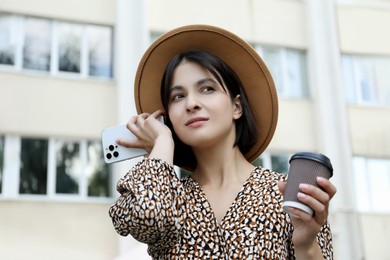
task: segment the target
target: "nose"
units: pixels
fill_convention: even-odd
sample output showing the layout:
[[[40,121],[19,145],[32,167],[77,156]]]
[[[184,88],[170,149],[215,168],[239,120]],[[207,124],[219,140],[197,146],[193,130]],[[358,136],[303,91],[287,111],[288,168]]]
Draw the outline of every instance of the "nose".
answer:
[[[195,96],[197,95],[192,94],[188,94],[186,100],[186,110],[189,112],[196,110],[199,110],[201,107],[198,97]]]

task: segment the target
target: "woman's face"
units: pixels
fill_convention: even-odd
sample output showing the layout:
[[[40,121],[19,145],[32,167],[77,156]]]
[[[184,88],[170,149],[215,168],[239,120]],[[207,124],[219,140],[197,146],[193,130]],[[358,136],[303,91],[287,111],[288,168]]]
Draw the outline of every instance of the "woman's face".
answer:
[[[233,144],[235,139],[235,125],[234,121],[240,117],[242,113],[241,105],[239,97],[235,97],[233,103],[228,92],[221,86],[213,75],[208,71],[196,63],[184,61],[176,67],[173,76],[168,105],[168,113],[175,132],[182,142],[192,147],[205,147],[214,145],[227,138],[232,138]]]

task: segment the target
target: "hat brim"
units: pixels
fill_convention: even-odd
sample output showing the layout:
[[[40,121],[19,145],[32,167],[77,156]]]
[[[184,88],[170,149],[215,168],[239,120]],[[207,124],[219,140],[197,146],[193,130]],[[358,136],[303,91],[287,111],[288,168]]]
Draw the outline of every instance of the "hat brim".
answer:
[[[138,113],[151,113],[159,109],[164,110],[161,100],[160,94],[161,82],[165,68],[169,62],[176,54],[192,50],[205,50],[217,56],[232,68],[236,73],[240,79],[245,90],[250,107],[255,119],[260,135],[256,144],[244,155],[248,161],[253,162],[267,148],[274,134],[276,128],[278,116],[278,101],[277,94],[274,82],[268,69],[256,51],[249,44],[233,33],[217,27],[206,25],[189,25],[174,29],[162,35],[147,49],[140,62],[137,70],[134,89],[136,108]]]

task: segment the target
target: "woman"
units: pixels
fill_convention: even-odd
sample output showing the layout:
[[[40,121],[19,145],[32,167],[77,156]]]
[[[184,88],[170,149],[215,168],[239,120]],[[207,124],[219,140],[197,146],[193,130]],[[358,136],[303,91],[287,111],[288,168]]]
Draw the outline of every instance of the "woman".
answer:
[[[310,206],[314,212],[313,217],[298,209],[291,209],[293,218],[282,210],[282,193],[284,189],[285,176],[260,167],[254,167],[250,162],[259,156],[269,143],[275,130],[277,118],[277,100],[275,88],[269,72],[254,50],[237,36],[219,28],[198,25],[178,28],[160,37],[146,52],[138,68],[135,91],[137,108],[140,113],[128,122],[127,127],[138,137],[138,141],[118,140],[118,144],[128,147],[145,148],[150,155],[137,164],[118,183],[117,189],[121,195],[117,202],[110,208],[110,215],[118,233],[125,236],[130,234],[138,240],[148,244],[148,252],[155,259],[333,259],[331,234],[327,219],[329,202],[337,190],[327,179],[318,179],[319,188],[309,185],[301,185],[300,200]],[[173,168],[174,164],[191,171],[191,175],[182,179],[178,178]],[[166,125],[162,124],[156,119],[165,113]],[[158,86],[161,81],[161,95],[156,94]]]

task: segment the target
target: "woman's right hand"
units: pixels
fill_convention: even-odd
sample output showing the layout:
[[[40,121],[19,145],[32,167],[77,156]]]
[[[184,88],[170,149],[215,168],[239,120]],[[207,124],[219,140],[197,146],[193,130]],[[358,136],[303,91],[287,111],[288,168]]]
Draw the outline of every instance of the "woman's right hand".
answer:
[[[159,110],[151,114],[145,113],[132,117],[128,122],[126,126],[137,138],[137,140],[130,140],[118,139],[117,142],[120,145],[129,148],[141,148],[146,150],[150,158],[157,158],[162,159],[169,163],[173,164],[173,157],[174,145],[171,130],[157,118],[163,116],[163,111]]]

